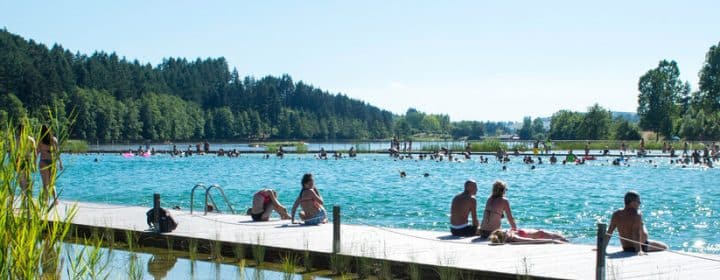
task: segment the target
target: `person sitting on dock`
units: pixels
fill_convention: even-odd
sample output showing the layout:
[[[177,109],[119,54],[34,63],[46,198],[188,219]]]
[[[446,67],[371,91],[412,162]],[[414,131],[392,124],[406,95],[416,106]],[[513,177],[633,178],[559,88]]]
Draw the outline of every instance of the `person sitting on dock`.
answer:
[[[507,189],[507,185],[504,181],[497,180],[493,185],[492,194],[487,200],[479,233],[482,238],[488,238],[491,234],[494,231],[501,228],[501,221],[505,214],[510,225],[512,230],[516,230],[517,228],[514,218],[513,218],[509,202],[504,196]]]
[[[660,251],[667,250],[668,246],[662,242],[648,239],[648,233],[645,227],[642,219],[642,215],[639,210],[641,203],[639,194],[634,191],[630,191],[625,194],[624,199],[625,207],[614,212],[607,230],[608,235],[605,239],[603,246],[606,247],[616,227],[619,233],[621,243],[624,252],[633,252],[640,255],[646,252]]]
[[[299,205],[302,209],[299,214],[305,225],[317,225],[321,223],[327,223],[327,216],[326,211],[323,206],[324,201],[314,184],[314,180],[312,174],[308,173],[303,176],[301,182],[302,188],[299,195],[294,204],[291,211],[291,222],[294,224],[295,213]]]
[[[467,180],[464,185],[464,191],[456,195],[451,202],[450,231],[453,236],[473,236],[477,234],[477,229],[479,224],[478,221],[476,209],[477,203],[475,196],[477,192],[477,183],[473,180]],[[472,224],[467,224],[468,215],[471,215],[472,219]]]
[[[290,219],[286,209],[277,199],[277,191],[270,189],[261,189],[254,194],[253,197],[252,207],[248,209],[247,214],[251,216],[253,221],[268,221],[273,210],[279,213],[282,219]]]
[[[499,229],[492,232],[490,236],[491,244],[503,244],[507,243],[524,244],[545,244],[549,243],[562,244],[569,242],[562,235],[555,233],[538,230],[522,230],[524,229],[504,231]]]

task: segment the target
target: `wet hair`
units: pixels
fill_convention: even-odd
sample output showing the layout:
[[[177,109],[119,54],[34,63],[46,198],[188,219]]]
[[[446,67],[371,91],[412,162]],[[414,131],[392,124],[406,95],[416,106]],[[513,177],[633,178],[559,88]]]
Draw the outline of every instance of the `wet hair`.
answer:
[[[507,239],[508,236],[506,232],[500,229],[496,229],[498,230],[495,230],[490,234],[489,239],[492,244],[502,244],[506,243]]]
[[[470,186],[475,185],[476,187],[476,182],[474,180],[470,179],[468,179],[464,184],[464,190],[467,191],[468,191]]]
[[[313,178],[311,173],[307,173],[305,174],[304,174],[301,180],[301,184],[303,188],[308,182],[313,181]]]
[[[634,201],[638,200],[640,199],[640,195],[635,191],[629,191],[625,194],[624,198],[624,202],[626,206],[627,205]]]
[[[505,193],[507,188],[507,184],[503,181],[500,180],[496,180],[493,184],[492,193],[491,198],[497,198],[502,197]]]
[[[42,125],[41,130],[41,142],[46,145],[51,145],[53,137],[52,133],[50,129],[47,125]]]

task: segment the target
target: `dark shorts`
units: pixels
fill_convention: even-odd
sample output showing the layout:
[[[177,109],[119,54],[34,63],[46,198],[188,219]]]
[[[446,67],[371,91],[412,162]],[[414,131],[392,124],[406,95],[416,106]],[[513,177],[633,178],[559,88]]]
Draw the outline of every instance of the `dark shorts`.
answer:
[[[649,243],[650,242],[646,241],[641,245],[641,248],[642,252],[648,252],[648,247]],[[634,247],[624,247],[623,250],[625,252],[632,252],[637,253],[636,248]]]
[[[251,214],[252,220],[255,221],[262,221],[262,217],[263,213],[258,213],[260,214]]]
[[[479,233],[480,233],[480,237],[484,239],[486,239],[491,235],[493,231],[485,230],[480,230]]]
[[[464,226],[466,227],[460,228],[450,228],[451,234],[455,236],[476,236],[477,226],[469,225]]]

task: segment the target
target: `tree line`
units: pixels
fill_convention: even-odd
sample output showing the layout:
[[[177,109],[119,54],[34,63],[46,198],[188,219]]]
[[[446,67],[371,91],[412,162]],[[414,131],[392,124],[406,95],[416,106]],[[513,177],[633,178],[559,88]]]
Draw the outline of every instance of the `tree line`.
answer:
[[[720,139],[720,42],[716,46],[711,46],[705,57],[703,66],[699,73],[699,89],[693,92],[689,83],[679,80],[680,71],[676,61],[661,60],[657,67],[649,70],[638,79],[638,109],[639,123],[634,123],[622,117],[613,117],[610,111],[596,104],[588,108],[587,112],[576,112],[568,110],[560,110],[551,117],[549,130],[545,128],[540,118],[525,117],[517,135],[522,139],[589,140],[594,139],[625,140],[640,140],[640,130],[654,131],[657,139],[662,136],[666,139],[681,138],[692,140],[711,140]]]
[[[57,44],[49,47],[0,29],[0,120],[40,119],[50,111],[62,117],[72,112],[77,115],[71,138],[100,142],[149,140],[153,141],[205,139],[237,140],[242,139],[317,139],[323,140],[404,138],[423,137],[433,138],[444,137],[478,139],[482,137],[516,133],[523,139],[608,139],[631,140],[638,139],[640,129],[651,130],[668,138],[677,135],[691,140],[717,139],[720,135],[720,45],[710,47],[700,74],[699,89],[693,92],[688,83],[679,80],[679,70],[675,62],[663,60],[639,79],[639,124],[613,116],[610,111],[596,104],[588,108],[588,112],[559,111],[552,115],[549,127],[539,118],[526,117],[517,132],[509,122],[452,121],[446,114],[427,114],[411,108],[403,115],[397,115],[342,94],[333,94],[303,82],[294,82],[289,75],[241,78],[235,68],[231,70],[223,57],[191,60],[183,58],[166,58],[157,66],[128,60],[114,53],[96,52],[91,55],[70,52]]]
[[[290,75],[240,78],[237,69],[230,70],[224,57],[190,60],[182,58],[166,58],[157,66],[128,60],[114,53],[96,52],[91,55],[73,53],[57,44],[49,48],[32,40],[27,40],[6,30],[0,30],[0,120],[28,118],[41,119],[48,112],[54,112],[60,117],[73,112],[76,118],[71,138],[103,142],[130,140],[175,140],[208,139],[236,140],[241,139],[381,139],[396,136],[409,138],[417,134],[463,137],[467,136],[478,137],[484,135],[486,126],[493,132],[505,128],[503,123],[460,122],[451,124],[448,116],[427,114],[411,109],[402,117],[342,94],[332,94],[303,82],[294,82]]]

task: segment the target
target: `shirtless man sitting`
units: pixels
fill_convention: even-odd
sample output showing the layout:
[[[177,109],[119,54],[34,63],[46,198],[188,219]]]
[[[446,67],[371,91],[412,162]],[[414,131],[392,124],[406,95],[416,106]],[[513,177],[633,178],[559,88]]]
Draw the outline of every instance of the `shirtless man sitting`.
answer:
[[[641,203],[639,194],[634,191],[628,191],[625,195],[624,199],[625,207],[616,211],[613,213],[607,233],[611,235],[617,227],[620,237],[625,238],[620,240],[624,251],[627,252],[633,252],[641,255],[646,252],[660,251],[667,250],[667,245],[661,242],[648,239],[648,234],[643,222],[641,213],[638,211]],[[605,238],[604,247],[606,247],[610,238]],[[637,241],[635,242],[627,241],[626,239]]]
[[[452,235],[457,236],[475,236],[479,225],[477,217],[476,206],[477,204],[475,196],[477,192],[477,185],[475,181],[471,180],[467,180],[464,185],[464,191],[456,195],[451,202],[450,230]],[[472,218],[472,224],[467,224],[469,214]]]
[[[253,221],[268,221],[273,210],[277,211],[280,215],[282,219],[290,219],[286,209],[278,200],[276,191],[271,189],[262,189],[253,194],[253,200],[252,207],[248,209],[247,214],[251,216]]]

